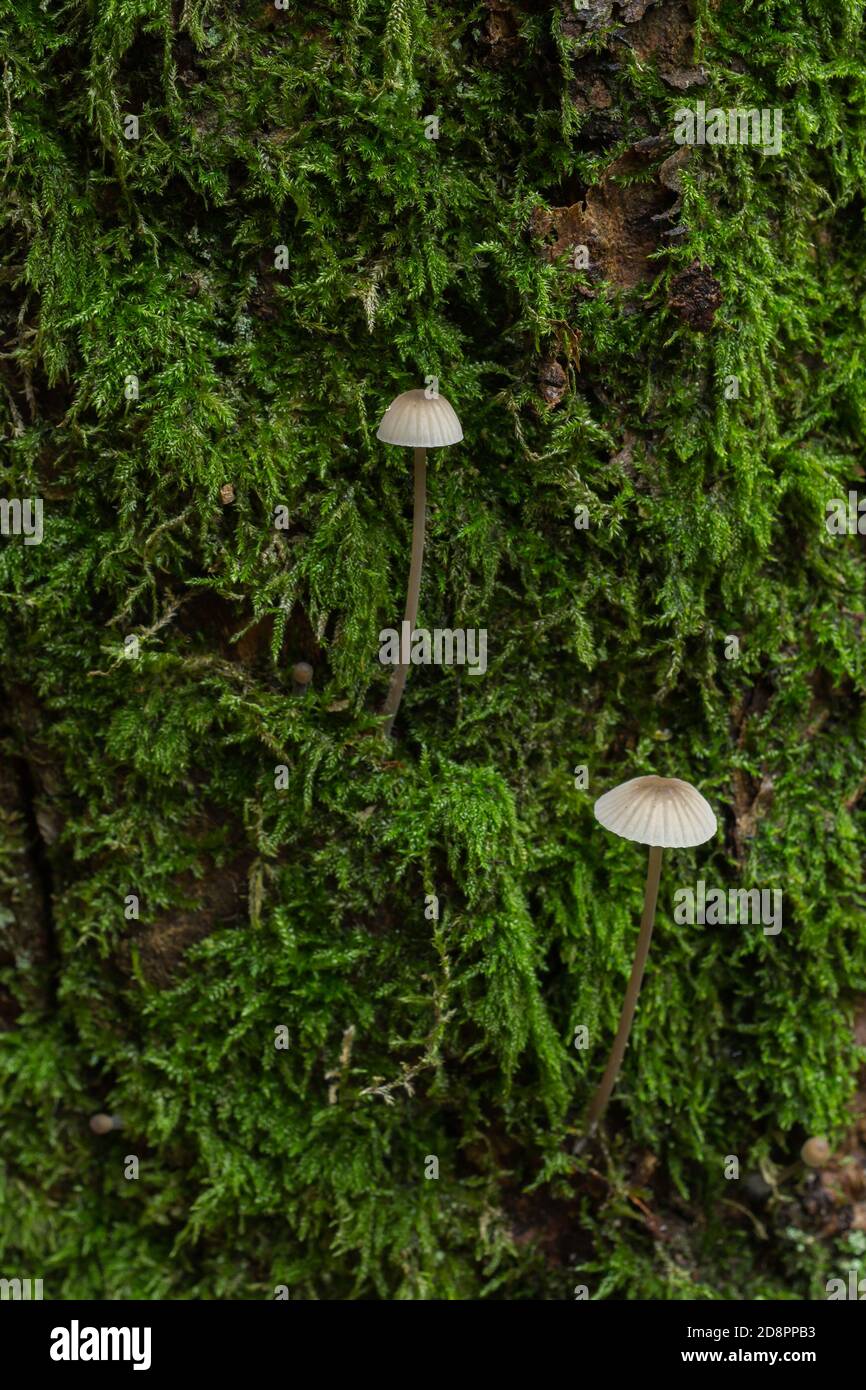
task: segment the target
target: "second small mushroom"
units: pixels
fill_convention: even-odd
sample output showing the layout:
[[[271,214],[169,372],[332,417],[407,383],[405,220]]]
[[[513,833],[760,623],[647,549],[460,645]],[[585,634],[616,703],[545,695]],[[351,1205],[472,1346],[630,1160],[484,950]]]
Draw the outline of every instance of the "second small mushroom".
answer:
[[[599,823],[617,835],[650,846],[643,911],[635,956],[616,1035],[603,1078],[589,1108],[587,1116],[588,1132],[592,1133],[604,1112],[618,1075],[626,1048],[644,972],[652,935],[664,848],[679,848],[699,845],[712,837],[718,828],[715,816],[706,800],[694,786],[679,779],[650,775],[629,780],[601,796],[595,804],[594,813]]]

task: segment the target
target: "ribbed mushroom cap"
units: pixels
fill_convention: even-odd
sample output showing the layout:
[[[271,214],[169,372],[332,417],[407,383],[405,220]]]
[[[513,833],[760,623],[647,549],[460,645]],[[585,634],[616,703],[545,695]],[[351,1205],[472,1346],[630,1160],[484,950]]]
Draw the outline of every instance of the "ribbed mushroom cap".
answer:
[[[710,839],[717,831],[716,818],[709,804],[696,788],[683,780],[650,775],[629,780],[601,796],[594,805],[596,819],[605,827],[621,837],[648,845],[675,848],[698,845]]]
[[[403,393],[394,399],[386,410],[377,433],[377,438],[383,442],[410,447],[437,447],[455,444],[464,438],[458,417],[449,402],[440,395],[429,399],[422,388]]]

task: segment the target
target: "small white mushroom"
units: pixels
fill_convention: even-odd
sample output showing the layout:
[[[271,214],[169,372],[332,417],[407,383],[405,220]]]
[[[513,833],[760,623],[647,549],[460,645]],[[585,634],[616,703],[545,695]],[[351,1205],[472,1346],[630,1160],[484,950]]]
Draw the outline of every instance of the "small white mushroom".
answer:
[[[422,448],[442,447],[460,442],[464,438],[460,422],[453,408],[445,398],[437,394],[428,397],[424,389],[415,389],[403,393],[394,399],[385,412],[376,435],[380,441],[405,447]]]
[[[588,1132],[592,1133],[604,1112],[617,1078],[628,1041],[652,936],[660,876],[663,849],[696,846],[716,835],[717,819],[708,803],[697,789],[685,781],[651,775],[629,780],[601,796],[595,804],[594,813],[600,823],[618,836],[650,846],[643,912],[635,956],[616,1036],[602,1081],[589,1108],[587,1118]]]
[[[401,394],[392,401],[385,413],[376,436],[382,442],[414,448],[414,490],[412,550],[404,621],[409,623],[410,640],[417,617],[426,522],[426,449],[459,443],[463,437],[460,421],[448,401],[436,392],[429,395],[424,389],[415,389]],[[408,662],[395,666],[382,712],[385,720],[384,732],[389,735],[401,700],[408,670]]]
[[[93,1133],[102,1136],[114,1130],[118,1130],[122,1128],[122,1122],[119,1116],[102,1113],[98,1113],[90,1117],[89,1124]]]
[[[801,1148],[801,1157],[804,1163],[811,1167],[820,1168],[829,1163],[832,1153],[830,1144],[822,1135],[808,1138]]]
[[[300,661],[294,664],[292,668],[293,693],[297,695],[305,695],[313,679],[314,671],[311,663]]]

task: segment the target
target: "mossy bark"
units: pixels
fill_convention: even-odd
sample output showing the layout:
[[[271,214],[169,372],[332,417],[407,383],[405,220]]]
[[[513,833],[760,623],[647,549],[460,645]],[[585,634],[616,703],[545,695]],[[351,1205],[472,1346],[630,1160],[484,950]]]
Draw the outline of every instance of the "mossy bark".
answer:
[[[0,1271],[45,1276],[45,1297],[269,1298],[278,1284],[300,1297],[570,1298],[576,1282],[600,1297],[820,1297],[827,1271],[861,1258],[839,1222],[811,1213],[793,1176],[757,1229],[725,1164],[781,1172],[811,1132],[856,1156],[851,1114],[859,1058],[850,1023],[866,988],[864,961],[864,548],[861,534],[829,535],[826,505],[862,485],[864,422],[864,39],[862,3],[678,3],[371,0],[275,5],[123,0],[57,8],[29,0],[1,6],[0,415],[4,498],[43,500],[43,541],[0,536],[2,738],[0,910]],[[610,1118],[611,1148],[591,1161],[573,1147],[615,1031],[641,907],[642,854],[594,824],[592,800],[618,780],[650,772],[687,778],[714,804],[723,832],[704,850],[665,856],[655,944]],[[433,374],[461,417],[465,443],[431,455],[421,625],[487,629],[489,668],[413,667],[391,742],[383,738],[379,631],[400,621],[411,538],[407,455],[374,439],[389,399]],[[783,889],[783,928],[677,926],[673,893],[700,877],[718,887]],[[677,110],[697,105],[782,112],[783,147],[677,145]],[[125,1128],[98,1140],[86,1124],[94,1110],[121,1114]],[[315,668],[307,695],[292,691],[295,662]]]

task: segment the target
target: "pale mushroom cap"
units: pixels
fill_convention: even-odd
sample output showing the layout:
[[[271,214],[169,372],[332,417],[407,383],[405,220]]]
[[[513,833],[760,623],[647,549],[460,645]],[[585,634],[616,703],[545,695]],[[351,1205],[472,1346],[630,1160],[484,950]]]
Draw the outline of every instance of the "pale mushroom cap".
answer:
[[[115,1127],[115,1123],[113,1117],[103,1113],[99,1113],[90,1117],[89,1124],[92,1132],[98,1135],[104,1135],[112,1131]]]
[[[707,801],[693,785],[679,779],[650,775],[629,780],[601,796],[595,803],[594,812],[597,819],[603,826],[621,837],[648,845],[675,848],[699,845],[715,835],[717,828],[716,818]]]
[[[432,448],[455,444],[464,438],[458,417],[449,402],[442,396],[427,398],[424,389],[415,389],[403,393],[393,400],[384,414],[377,433],[377,438],[384,442],[403,446]]]
[[[822,1167],[829,1162],[832,1152],[830,1145],[824,1137],[817,1136],[809,1139],[804,1143],[801,1149],[801,1157],[808,1166],[815,1167]]]

